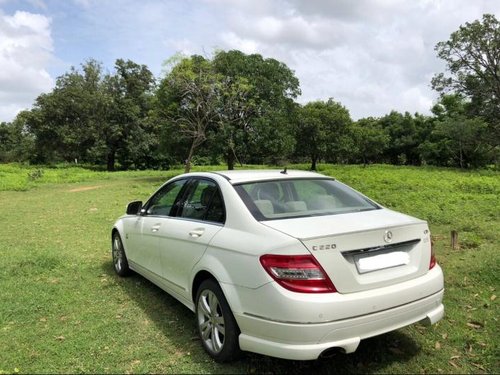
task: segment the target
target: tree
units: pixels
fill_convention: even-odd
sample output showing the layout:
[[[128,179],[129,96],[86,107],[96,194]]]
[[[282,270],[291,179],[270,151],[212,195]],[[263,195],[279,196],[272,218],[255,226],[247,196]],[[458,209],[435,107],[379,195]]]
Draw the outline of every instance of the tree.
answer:
[[[468,108],[469,116],[481,116],[488,124],[489,142],[492,147],[499,147],[500,143],[500,24],[493,14],[484,14],[481,21],[477,20],[471,23],[467,23],[451,34],[449,40],[440,42],[436,46],[437,56],[446,62],[449,75],[442,73],[436,75],[432,80],[432,87],[442,94],[457,93],[469,100],[471,104]]]
[[[431,109],[435,116],[433,120],[433,129],[427,140],[420,145],[419,149],[422,159],[433,164],[448,166],[457,166],[461,168],[483,166],[492,160],[492,151],[488,144],[488,127],[484,120],[478,117],[470,117],[466,114],[469,113],[468,107],[472,104],[460,95],[456,94],[452,95],[443,95],[440,101]]]
[[[34,162],[75,161],[106,164],[108,171],[114,170],[117,154],[125,167],[147,157],[155,144],[148,116],[151,104],[154,81],[153,75],[146,66],[119,59],[116,62],[116,74],[104,73],[102,65],[93,59],[81,65],[81,71],[74,68],[57,79],[55,87],[52,92],[40,95],[36,100],[34,107],[26,117],[27,128],[35,137]]]
[[[384,116],[379,119],[379,123],[389,136],[390,138],[389,144],[384,153],[385,160],[393,164],[407,164],[418,165],[420,162],[419,154],[417,148],[421,141],[422,135],[417,126],[414,116],[407,112],[403,114],[392,110],[389,114]]]
[[[161,82],[158,94],[160,103],[169,125],[170,132],[174,133],[178,130],[190,143],[185,165],[185,173],[189,172],[191,168],[191,161],[197,148],[206,141],[207,128],[215,123],[219,115],[219,107],[221,91],[221,77],[214,72],[210,61],[200,56],[192,56],[188,58],[183,58]]]
[[[212,59],[195,56],[174,59],[174,66],[162,81],[158,93],[160,110],[166,120],[165,127],[178,144],[188,143],[187,148],[186,170],[189,170],[192,157],[197,149],[206,142],[212,159],[217,159],[220,154],[227,160],[228,169],[233,169],[236,162],[257,155],[261,158],[274,151],[290,152],[293,146],[291,134],[292,126],[287,127],[285,119],[294,107],[293,98],[299,94],[298,81],[291,70],[283,64],[273,59],[265,59],[260,55],[246,55],[239,51],[218,51]],[[260,142],[265,138],[270,142]]]
[[[115,74],[106,76],[103,83],[108,107],[106,122],[97,129],[100,135],[101,144],[105,151],[108,170],[114,170],[116,156],[123,168],[127,168],[131,166],[152,167],[160,160],[152,155],[158,150],[158,130],[156,124],[149,118],[153,105],[153,91],[155,83],[153,75],[145,65],[141,65],[129,60],[117,59],[115,63]]]
[[[308,103],[299,109],[298,124],[296,134],[297,140],[296,150],[299,155],[307,155],[311,161],[311,170],[316,170],[317,163],[320,159],[325,158],[332,160],[338,157],[343,148],[343,140],[348,130],[351,120],[350,115],[347,109],[339,103],[330,98],[327,102],[317,101]]]
[[[73,68],[68,72],[57,78],[55,87],[52,92],[40,95],[36,100],[33,108],[27,117],[27,128],[35,137],[35,147],[36,153],[34,157],[34,162],[72,161],[76,159],[80,161],[89,161],[90,157],[89,152],[95,144],[96,130],[105,120],[108,106],[102,89],[102,66],[93,59],[82,65],[82,72]]]
[[[6,123],[4,122],[0,123],[0,162],[23,162],[29,160],[30,157],[33,151],[34,141],[32,136],[26,129],[25,119],[27,112],[25,111],[19,113],[12,123]]]
[[[470,167],[478,167],[485,164],[486,156],[487,152],[484,141],[487,128],[487,124],[481,119],[477,117],[471,119],[464,116],[454,116],[437,122],[433,134],[441,140],[439,142],[445,155],[450,155],[448,164],[456,165],[461,168]]]
[[[353,141],[353,149],[351,152],[359,157],[365,166],[368,162],[375,162],[380,161],[380,158],[388,146],[390,139],[386,131],[382,128],[377,120],[371,117],[367,118],[361,119],[350,126],[350,131]]]
[[[293,131],[296,126],[296,114],[298,106],[295,106],[285,113],[278,111],[269,112],[267,115],[255,119],[252,124],[252,131],[248,135],[247,146],[248,144],[249,154],[246,158],[246,162],[252,164],[262,164],[283,165],[288,159],[295,149],[296,141]]]
[[[293,126],[286,126],[286,120],[294,110],[295,106],[294,100],[300,93],[299,81],[291,70],[283,63],[271,58],[264,58],[259,54],[248,55],[236,50],[217,52],[212,60],[216,72],[224,77],[226,90],[219,120],[219,127],[212,142],[221,146],[228,165],[228,169],[233,169],[237,158],[281,152],[290,153],[293,146],[292,134]],[[265,137],[268,142],[262,142]]]

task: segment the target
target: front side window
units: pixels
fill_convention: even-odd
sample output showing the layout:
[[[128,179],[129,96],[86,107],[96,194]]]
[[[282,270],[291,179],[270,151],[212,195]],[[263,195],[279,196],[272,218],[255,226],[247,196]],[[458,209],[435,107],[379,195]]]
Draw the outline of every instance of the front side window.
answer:
[[[245,183],[234,186],[238,193],[249,209],[257,220],[263,220],[337,214],[378,209],[379,206],[345,185],[330,179],[297,179],[295,180],[283,180]]]
[[[178,208],[178,204],[180,199],[180,193],[186,182],[186,179],[181,179],[173,182],[165,186],[153,196],[147,204],[146,210],[146,214],[150,215],[169,216],[174,216]]]
[[[198,220],[222,223],[225,221],[225,211],[221,193],[214,181],[202,179],[192,181],[188,194],[182,206],[182,210],[177,215],[181,217]]]

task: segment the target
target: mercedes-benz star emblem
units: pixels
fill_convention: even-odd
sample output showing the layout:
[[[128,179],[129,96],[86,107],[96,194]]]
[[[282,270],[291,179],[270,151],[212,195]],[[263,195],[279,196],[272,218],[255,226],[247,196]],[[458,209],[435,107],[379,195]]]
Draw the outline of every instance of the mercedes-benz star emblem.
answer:
[[[386,243],[390,243],[392,240],[393,235],[391,231],[387,230],[386,230],[384,234],[384,240]]]

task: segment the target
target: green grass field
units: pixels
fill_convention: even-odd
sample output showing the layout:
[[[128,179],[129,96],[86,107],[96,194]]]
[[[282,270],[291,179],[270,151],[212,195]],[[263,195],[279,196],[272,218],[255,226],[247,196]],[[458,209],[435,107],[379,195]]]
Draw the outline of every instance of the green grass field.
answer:
[[[499,283],[500,173],[491,171],[462,171],[445,169],[384,166],[346,166],[320,165],[320,172],[333,176],[391,208],[428,220],[435,240],[438,260],[445,273],[445,319],[431,327],[416,325],[364,341],[356,353],[318,361],[296,362],[249,354],[233,364],[216,364],[206,355],[197,339],[194,315],[181,304],[140,276],[122,279],[114,275],[110,257],[110,229],[116,218],[122,214],[128,201],[146,198],[164,181],[181,170],[104,173],[77,168],[44,169],[0,164],[0,373],[277,373],[298,374],[306,372],[321,373],[500,373],[498,305]],[[460,249],[452,250],[449,243],[450,230],[459,231]]]

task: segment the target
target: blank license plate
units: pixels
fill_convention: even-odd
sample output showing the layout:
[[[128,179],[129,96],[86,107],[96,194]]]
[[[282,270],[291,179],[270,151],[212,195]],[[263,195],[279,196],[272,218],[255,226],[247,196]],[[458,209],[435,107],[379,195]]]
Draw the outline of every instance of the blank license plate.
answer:
[[[409,254],[405,252],[401,251],[396,251],[388,253],[381,254],[367,255],[361,254],[354,256],[355,263],[359,273],[361,274],[382,269],[405,265],[409,264]]]

